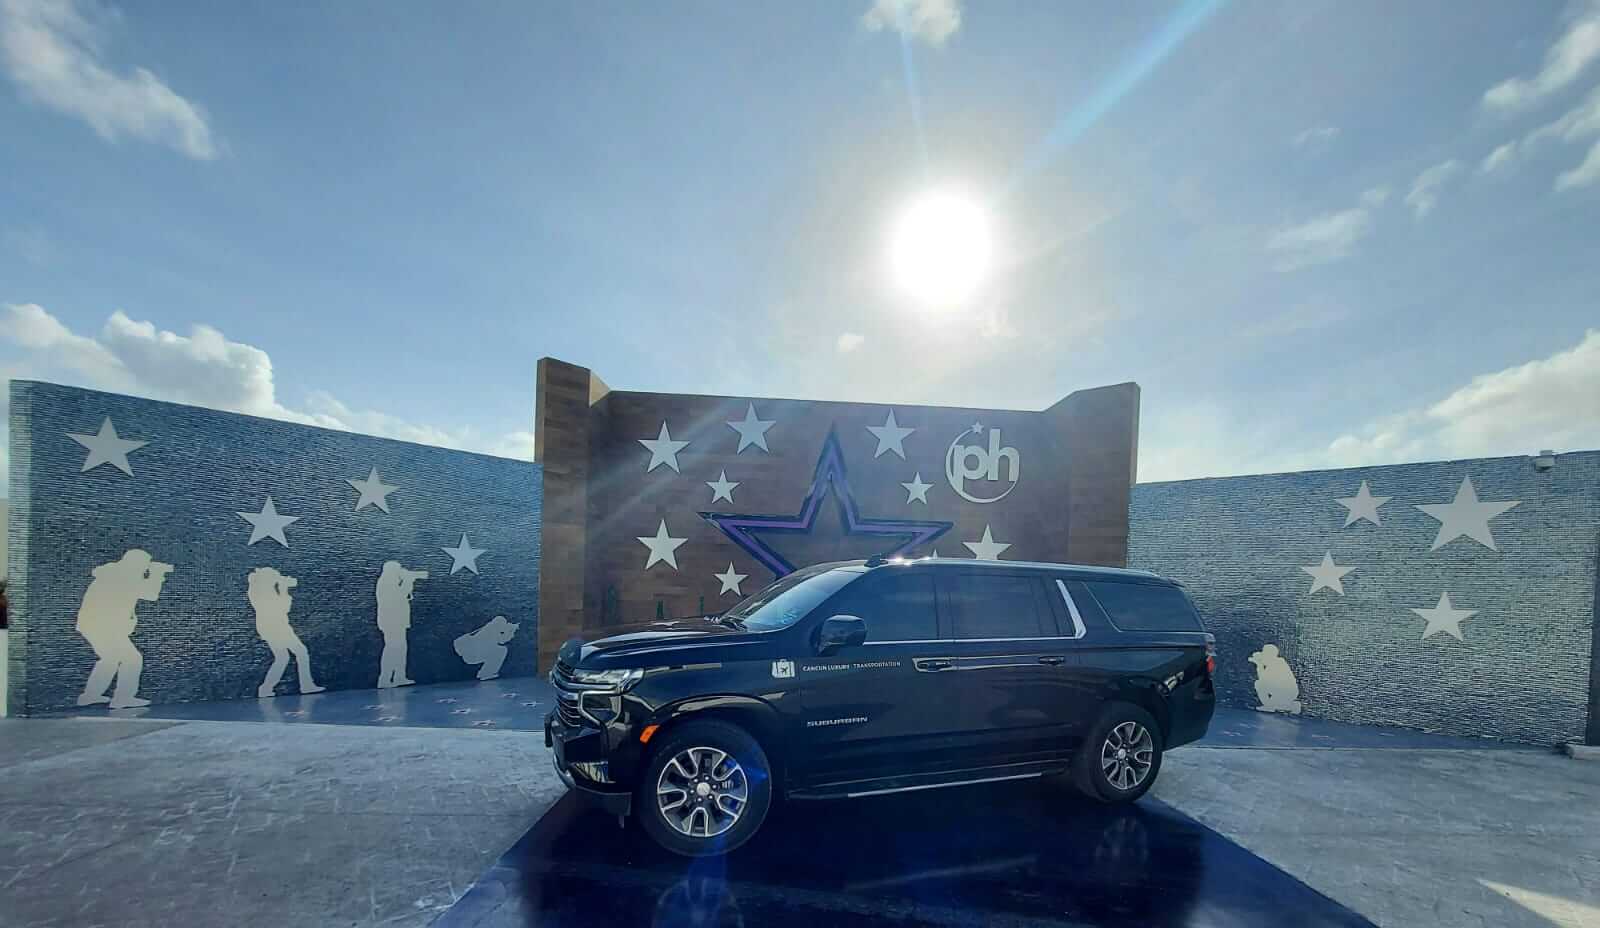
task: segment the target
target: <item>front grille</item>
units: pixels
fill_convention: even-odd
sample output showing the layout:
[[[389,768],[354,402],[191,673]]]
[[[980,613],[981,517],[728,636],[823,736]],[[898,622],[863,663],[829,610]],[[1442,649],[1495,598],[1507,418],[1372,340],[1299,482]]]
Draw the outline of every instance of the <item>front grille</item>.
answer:
[[[556,694],[558,714],[564,725],[575,728],[584,726],[584,720],[578,710],[579,686],[573,680],[572,669],[570,665],[558,660],[549,678]]]
[[[577,708],[575,695],[570,697],[562,693],[558,693],[557,703],[558,715],[564,724],[571,727],[582,727],[583,721]]]

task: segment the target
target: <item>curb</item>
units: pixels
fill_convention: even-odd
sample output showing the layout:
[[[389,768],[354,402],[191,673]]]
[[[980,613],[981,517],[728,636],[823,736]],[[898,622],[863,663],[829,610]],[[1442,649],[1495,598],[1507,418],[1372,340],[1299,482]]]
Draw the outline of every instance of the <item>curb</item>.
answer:
[[[1562,750],[1569,756],[1575,759],[1594,761],[1600,761],[1600,745],[1588,745],[1571,742],[1562,744]]]

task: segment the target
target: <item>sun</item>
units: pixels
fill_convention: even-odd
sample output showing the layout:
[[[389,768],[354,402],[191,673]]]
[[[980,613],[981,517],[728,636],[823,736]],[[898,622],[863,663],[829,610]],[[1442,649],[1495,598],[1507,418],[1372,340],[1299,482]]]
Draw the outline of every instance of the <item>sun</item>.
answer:
[[[895,286],[925,308],[944,309],[961,305],[972,297],[989,272],[993,248],[989,216],[977,199],[952,190],[937,190],[921,194],[912,200],[895,220],[890,237],[889,262]]]

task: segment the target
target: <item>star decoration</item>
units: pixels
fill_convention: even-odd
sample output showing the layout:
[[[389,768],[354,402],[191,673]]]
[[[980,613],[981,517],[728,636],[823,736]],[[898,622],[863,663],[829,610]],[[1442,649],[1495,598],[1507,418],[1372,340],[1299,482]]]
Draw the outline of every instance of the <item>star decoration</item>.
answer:
[[[713,503],[719,500],[724,500],[733,503],[732,490],[741,484],[737,482],[731,482],[727,480],[725,470],[722,470],[717,481],[709,481],[705,484],[713,490]]]
[[[386,501],[387,495],[395,490],[397,485],[383,483],[374,467],[366,480],[347,479],[347,483],[360,493],[354,511],[359,512],[368,505],[373,505],[387,513],[391,512]]]
[[[657,439],[638,439],[640,444],[650,451],[651,455],[647,468],[647,473],[664,464],[676,472],[680,472],[677,454],[690,442],[673,440],[669,433],[667,423],[663,420]]]
[[[450,571],[452,575],[459,570],[465,568],[475,574],[480,574],[476,564],[477,558],[487,549],[477,549],[472,547],[468,540],[467,535],[463,533],[457,548],[440,548],[452,558],[452,566]]]
[[[755,446],[765,452],[769,451],[765,436],[766,431],[774,424],[776,420],[760,420],[756,415],[752,402],[747,405],[746,417],[741,421],[728,421],[727,425],[740,434],[736,453],[741,453],[746,447]]]
[[[1466,476],[1459,487],[1452,504],[1420,505],[1415,507],[1441,522],[1440,528],[1430,550],[1437,550],[1457,538],[1465,536],[1477,541],[1492,550],[1497,550],[1488,523],[1491,519],[1520,504],[1520,501],[1480,502],[1470,478]]]
[[[736,573],[730,560],[725,572],[712,575],[720,581],[721,586],[718,596],[731,592],[739,596],[743,595],[740,586],[743,580],[747,579],[747,575]]]
[[[1308,595],[1313,594],[1323,588],[1332,589],[1340,596],[1344,595],[1341,578],[1356,569],[1352,567],[1339,567],[1332,559],[1331,552],[1327,552],[1319,565],[1307,567],[1303,566],[1299,569],[1312,576],[1313,582]]]
[[[909,520],[870,519],[862,516],[850,487],[838,436],[830,430],[819,455],[811,485],[797,513],[789,515],[756,515],[701,512],[701,517],[712,523],[738,546],[779,577],[792,573],[796,567],[761,538],[762,534],[804,535],[812,531],[824,498],[831,493],[838,507],[845,534],[853,536],[868,535],[904,539],[882,554],[891,556],[920,547],[950,530],[952,523]]]
[[[1467,610],[1453,608],[1448,591],[1441,595],[1438,605],[1431,609],[1409,609],[1426,620],[1427,624],[1422,635],[1423,640],[1436,633],[1443,632],[1450,634],[1460,640],[1464,640],[1460,627],[1462,621],[1476,614],[1479,610]]]
[[[874,453],[874,459],[891,451],[906,460],[902,441],[916,429],[899,426],[893,410],[890,408],[884,426],[866,426],[867,430],[876,437],[878,443]]]
[[[1347,509],[1348,513],[1344,525],[1346,527],[1364,518],[1375,525],[1381,525],[1378,509],[1394,497],[1376,497],[1371,495],[1367,481],[1363,480],[1355,496],[1335,500]]]
[[[665,562],[675,570],[679,569],[675,557],[675,550],[686,542],[687,538],[673,538],[669,534],[663,518],[655,536],[636,536],[638,541],[649,549],[649,555],[644,569],[648,569],[659,562]]]
[[[981,540],[977,542],[962,542],[971,551],[975,559],[998,560],[1000,554],[1010,547],[1011,543],[1000,543],[995,541],[992,536],[990,526],[986,525]]]
[[[917,500],[927,505],[926,493],[932,485],[923,482],[919,471],[914,475],[913,482],[904,482],[900,484],[908,493],[907,504]]]
[[[68,437],[87,449],[88,453],[79,472],[86,472],[103,464],[110,464],[131,477],[133,472],[127,458],[127,454],[148,444],[148,441],[123,439],[118,434],[110,418],[105,417],[98,432],[93,435],[67,433]]]
[[[284,528],[297,520],[301,517],[281,515],[276,509],[272,497],[268,495],[260,513],[239,512],[235,513],[252,524],[252,531],[246,546],[252,545],[264,538],[271,538],[287,548],[289,546],[284,533]]]

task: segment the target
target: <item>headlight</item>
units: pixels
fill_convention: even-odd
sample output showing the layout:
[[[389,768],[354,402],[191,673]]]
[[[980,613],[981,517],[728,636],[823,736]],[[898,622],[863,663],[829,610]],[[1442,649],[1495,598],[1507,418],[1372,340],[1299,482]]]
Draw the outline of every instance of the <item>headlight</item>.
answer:
[[[587,670],[575,668],[571,674],[574,681],[581,684],[606,686],[618,689],[626,689],[642,678],[644,670],[636,669]]]

